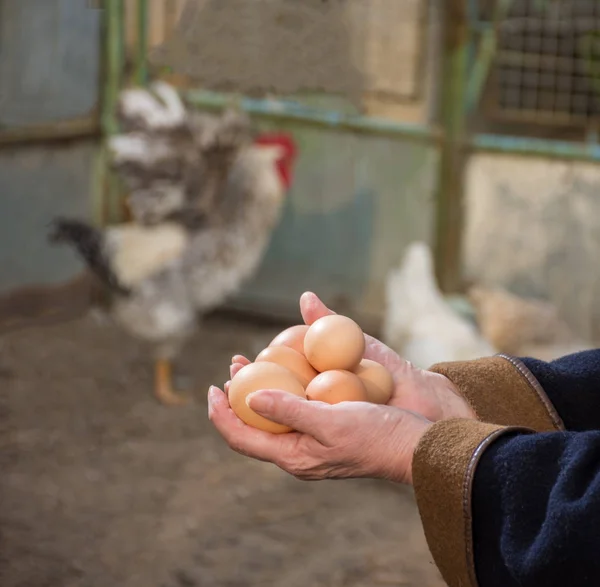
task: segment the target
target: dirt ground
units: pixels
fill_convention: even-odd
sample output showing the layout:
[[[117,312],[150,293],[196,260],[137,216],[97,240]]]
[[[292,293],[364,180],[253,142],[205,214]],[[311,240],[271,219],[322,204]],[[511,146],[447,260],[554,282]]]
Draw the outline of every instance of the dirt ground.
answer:
[[[367,480],[309,483],[297,481],[273,466],[253,461],[231,452],[207,420],[205,392],[210,382],[223,382],[233,352],[255,354],[267,344],[277,330],[223,318],[211,318],[177,365],[178,372],[187,375],[180,383],[197,389],[193,407],[165,408],[155,402],[151,393],[152,371],[145,349],[108,325],[100,325],[90,317],[79,322],[16,333],[0,340],[0,389],[2,432],[0,439],[0,586],[5,587],[364,587],[390,586],[435,587],[443,586],[426,546],[410,490]]]

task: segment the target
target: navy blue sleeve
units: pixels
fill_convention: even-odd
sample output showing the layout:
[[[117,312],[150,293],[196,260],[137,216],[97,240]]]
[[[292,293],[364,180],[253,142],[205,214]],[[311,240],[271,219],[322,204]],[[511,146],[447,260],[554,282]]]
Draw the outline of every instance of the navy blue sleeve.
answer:
[[[567,430],[582,431],[600,429],[600,349],[572,354],[551,362],[545,362],[530,358],[522,358],[521,360],[536,378],[561,417]]]
[[[600,431],[584,432],[561,432],[503,435],[483,453],[476,470],[472,492],[473,551],[479,587],[571,587],[600,585],[600,558],[598,550],[598,537],[600,533]]]

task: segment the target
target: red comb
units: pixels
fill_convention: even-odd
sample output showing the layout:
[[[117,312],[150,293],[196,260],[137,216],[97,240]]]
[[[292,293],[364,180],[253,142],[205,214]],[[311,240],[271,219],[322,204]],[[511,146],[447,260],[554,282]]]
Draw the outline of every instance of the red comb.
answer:
[[[277,169],[281,180],[286,189],[290,187],[292,180],[294,162],[297,156],[298,150],[296,144],[291,135],[284,133],[279,133],[275,132],[271,133],[267,132],[259,135],[255,140],[255,145],[270,146],[277,146],[282,148],[284,153],[282,157],[275,163]]]
[[[274,145],[281,146],[285,151],[288,156],[293,157],[297,154],[297,146],[291,135],[284,133],[262,133],[255,140],[255,144],[262,145]]]

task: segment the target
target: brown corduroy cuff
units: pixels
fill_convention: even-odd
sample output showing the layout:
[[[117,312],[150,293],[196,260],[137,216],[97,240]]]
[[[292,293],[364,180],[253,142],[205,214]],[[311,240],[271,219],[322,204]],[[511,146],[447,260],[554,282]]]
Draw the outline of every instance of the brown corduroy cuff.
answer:
[[[455,419],[440,421],[433,425],[422,438],[414,454],[412,470],[415,494],[428,545],[443,578],[450,587],[477,587],[473,554],[471,510],[471,496],[474,473],[480,457],[488,446],[503,434],[510,432],[534,432],[528,428],[507,427],[470,420]]]
[[[505,355],[498,355],[493,357],[461,362],[438,363],[429,370],[444,375],[453,383],[475,412],[479,420],[503,426],[520,426],[530,428],[538,432],[564,430],[564,424],[543,389],[528,368],[518,359]]]

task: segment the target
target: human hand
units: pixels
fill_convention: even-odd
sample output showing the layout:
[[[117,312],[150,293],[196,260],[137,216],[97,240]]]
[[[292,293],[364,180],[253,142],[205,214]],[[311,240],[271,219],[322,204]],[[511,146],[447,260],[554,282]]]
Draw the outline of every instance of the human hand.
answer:
[[[209,418],[233,450],[246,456],[273,463],[300,480],[336,479],[364,477],[386,479],[397,482],[411,484],[413,455],[419,441],[431,424],[423,417],[395,407],[377,405],[365,402],[344,402],[334,405],[304,399],[282,391],[274,390],[258,391],[248,396],[249,406],[262,416],[291,427],[295,432],[276,435],[246,425],[232,412],[226,393],[215,387],[209,389]]]
[[[365,358],[378,362],[388,369],[392,375],[395,383],[394,392],[387,405],[399,408],[420,414],[432,422],[450,418],[463,418],[476,419],[475,414],[468,404],[458,393],[454,385],[443,375],[416,368],[380,341],[365,334],[366,343]],[[300,298],[300,309],[305,324],[310,325],[323,316],[333,314],[314,293],[307,292]],[[251,362],[246,357],[235,355],[230,370],[231,377],[244,366]]]

